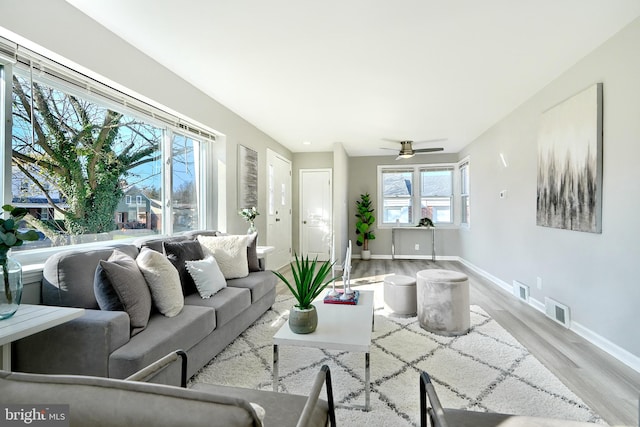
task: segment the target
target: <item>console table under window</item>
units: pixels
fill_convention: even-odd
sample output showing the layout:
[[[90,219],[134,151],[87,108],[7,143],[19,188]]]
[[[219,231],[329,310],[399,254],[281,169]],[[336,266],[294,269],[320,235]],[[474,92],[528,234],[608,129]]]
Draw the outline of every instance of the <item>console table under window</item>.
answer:
[[[396,237],[397,231],[400,230],[404,232],[427,232],[431,231],[432,241],[432,253],[431,255],[432,261],[436,261],[435,238],[435,227],[393,227],[392,230],[391,249],[391,253],[392,259],[395,259]]]

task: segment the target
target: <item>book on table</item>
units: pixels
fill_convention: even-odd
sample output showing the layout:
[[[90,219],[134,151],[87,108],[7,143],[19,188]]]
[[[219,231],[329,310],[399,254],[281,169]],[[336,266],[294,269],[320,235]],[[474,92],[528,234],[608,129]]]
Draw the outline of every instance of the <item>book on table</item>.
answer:
[[[338,295],[332,296],[328,294],[332,291],[328,291],[324,299],[324,304],[332,304],[353,305],[357,305],[359,296],[359,291],[357,290],[353,291],[353,293],[348,295],[346,299],[342,299],[344,291],[338,290],[337,289]]]

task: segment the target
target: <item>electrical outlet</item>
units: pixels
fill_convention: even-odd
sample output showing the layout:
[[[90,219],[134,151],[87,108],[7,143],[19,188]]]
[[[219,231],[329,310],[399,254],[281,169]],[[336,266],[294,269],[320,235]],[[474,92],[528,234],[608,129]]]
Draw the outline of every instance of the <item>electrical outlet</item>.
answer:
[[[420,250],[420,246],[419,244],[415,244],[415,249],[416,251]]]
[[[499,192],[499,198],[502,199],[506,199],[507,197],[507,190],[503,190]]]
[[[541,277],[537,277],[537,288],[538,290],[542,290],[542,286],[543,286],[542,282],[542,278]]]

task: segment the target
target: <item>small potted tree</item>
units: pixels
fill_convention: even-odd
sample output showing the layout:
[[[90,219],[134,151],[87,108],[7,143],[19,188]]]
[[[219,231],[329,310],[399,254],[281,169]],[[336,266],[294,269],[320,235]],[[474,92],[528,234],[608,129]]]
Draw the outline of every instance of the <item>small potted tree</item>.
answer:
[[[357,211],[356,215],[357,219],[356,226],[356,230],[357,238],[356,243],[358,246],[362,246],[361,258],[364,260],[370,260],[371,254],[368,246],[369,240],[375,239],[375,235],[373,231],[373,225],[375,221],[375,217],[373,214],[374,210],[371,206],[372,204],[369,193],[360,194],[360,200],[356,201],[356,205]]]
[[[340,278],[336,277],[327,280],[327,276],[332,272],[333,263],[318,263],[317,259],[311,260],[307,257],[298,258],[296,253],[294,262],[290,263],[294,283],[292,284],[280,273],[276,271],[272,272],[282,280],[292,293],[297,302],[290,310],[289,315],[289,325],[292,332],[302,334],[312,333],[317,327],[318,320],[316,308],[312,303],[314,299],[320,295],[327,285]]]

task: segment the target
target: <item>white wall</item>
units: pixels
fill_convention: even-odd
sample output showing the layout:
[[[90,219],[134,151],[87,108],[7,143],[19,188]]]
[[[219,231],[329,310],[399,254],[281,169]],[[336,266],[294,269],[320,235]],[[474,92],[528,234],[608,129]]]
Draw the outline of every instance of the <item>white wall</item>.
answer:
[[[619,357],[640,369],[640,332],[637,314],[640,300],[640,232],[638,227],[640,167],[636,164],[640,158],[640,18],[571,68],[467,147],[460,156],[470,155],[471,203],[471,229],[460,231],[461,257],[510,285],[515,278],[531,287],[531,297],[542,302],[548,296],[570,306],[575,330],[607,347]],[[602,235],[540,227],[536,226],[537,131],[542,112],[597,82],[603,82],[604,114]],[[504,168],[499,158],[499,152],[505,155],[509,167]],[[498,195],[500,190],[508,190],[508,198],[500,200]],[[542,291],[536,288],[536,277],[543,279]]]
[[[266,211],[266,149],[269,148],[291,160],[291,152],[248,122],[122,40],[62,0],[3,0],[0,4],[0,34],[17,42],[22,42],[6,35],[8,31],[26,39],[25,46],[42,54],[42,47],[66,63],[74,63],[85,69],[140,95],[180,113],[225,135],[226,147],[226,156],[221,167],[227,174],[221,178],[224,182],[220,188],[227,191],[222,196],[226,203],[226,211],[221,214],[226,231],[234,233],[246,233],[246,222],[237,213],[237,145],[241,144],[257,150],[259,154],[259,211]],[[266,230],[266,214],[257,217],[258,230]],[[214,199],[218,196],[213,192],[208,195],[209,199]],[[209,188],[216,188],[218,184],[209,182]],[[258,238],[263,245],[266,237],[262,235]]]

